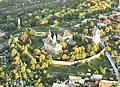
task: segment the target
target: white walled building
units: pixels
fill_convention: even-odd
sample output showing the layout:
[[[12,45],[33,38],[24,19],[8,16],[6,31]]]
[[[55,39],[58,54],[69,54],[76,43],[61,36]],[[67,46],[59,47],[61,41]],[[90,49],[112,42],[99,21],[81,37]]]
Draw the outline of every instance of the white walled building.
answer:
[[[49,29],[48,37],[44,39],[43,38],[44,45],[44,49],[49,53],[55,55],[57,55],[62,52],[62,44],[61,46],[58,42],[57,44],[57,39],[55,34],[54,34],[53,38],[51,33]]]
[[[66,85],[64,84],[53,83],[52,87],[66,87]]]
[[[99,44],[101,40],[100,35],[100,31],[95,25],[93,32],[93,39],[96,44]]]

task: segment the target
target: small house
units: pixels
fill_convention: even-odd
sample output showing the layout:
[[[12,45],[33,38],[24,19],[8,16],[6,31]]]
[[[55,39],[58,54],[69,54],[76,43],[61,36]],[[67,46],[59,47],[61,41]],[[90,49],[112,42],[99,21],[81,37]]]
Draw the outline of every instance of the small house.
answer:
[[[69,80],[72,82],[77,82],[81,84],[84,84],[85,80],[86,79],[82,79],[82,77],[76,76],[69,76]]]
[[[65,84],[53,83],[52,87],[66,87],[66,85]]]
[[[103,20],[99,20],[101,21],[97,22],[97,26],[109,26],[107,25],[111,24],[111,20],[106,17],[108,16],[104,16]]]
[[[114,84],[118,84],[116,83],[118,82],[114,81],[102,80],[99,82],[99,87],[110,87]]]
[[[102,79],[103,77],[103,75],[98,74],[94,74],[89,78],[92,80],[97,80],[98,81]]]
[[[65,84],[53,83],[52,87],[76,87],[74,83]]]
[[[116,21],[120,21],[120,13],[115,13],[117,14],[113,14],[113,18],[114,17]]]

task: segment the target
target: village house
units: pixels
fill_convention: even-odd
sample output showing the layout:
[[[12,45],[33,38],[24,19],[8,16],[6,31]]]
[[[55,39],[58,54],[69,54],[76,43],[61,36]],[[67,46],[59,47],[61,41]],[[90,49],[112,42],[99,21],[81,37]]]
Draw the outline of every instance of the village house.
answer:
[[[114,84],[118,84],[116,83],[118,82],[114,81],[102,80],[99,82],[99,87],[110,87]]]
[[[89,78],[92,80],[98,81],[102,80],[103,76],[103,75],[98,74],[94,74]]]
[[[115,13],[117,14],[113,14],[113,18],[114,17],[116,21],[120,21],[120,13]]]
[[[105,16],[102,18],[105,20],[99,20],[101,21],[97,22],[97,26],[109,26],[107,25],[111,24],[111,20],[107,18],[109,17]]]
[[[73,83],[69,84],[65,84],[53,83],[52,87],[76,87],[75,84],[71,84]]]
[[[77,82],[81,84],[84,84],[85,80],[86,79],[82,79],[82,77],[76,76],[69,76],[69,83],[70,81],[73,82]]]
[[[97,87],[97,84],[99,83],[95,82],[85,82],[84,86],[87,87]]]
[[[55,55],[57,55],[62,52],[62,45],[60,45],[57,41],[56,35],[54,33],[53,38],[51,33],[50,29],[47,36],[47,38],[43,39],[44,47],[45,50],[49,53]]]

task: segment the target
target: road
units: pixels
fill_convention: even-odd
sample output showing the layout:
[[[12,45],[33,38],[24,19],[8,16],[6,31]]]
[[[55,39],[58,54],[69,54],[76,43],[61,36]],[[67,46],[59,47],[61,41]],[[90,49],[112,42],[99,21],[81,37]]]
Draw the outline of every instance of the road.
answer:
[[[105,54],[107,57],[110,63],[113,68],[113,69],[115,72],[118,82],[118,87],[120,87],[120,72],[119,74],[118,69],[115,65],[115,63],[112,58],[110,54],[111,53],[106,51]],[[104,39],[101,39],[100,44],[102,47],[103,48],[105,48]],[[93,39],[91,36],[85,36],[86,38]]]
[[[112,58],[109,52],[106,51],[105,54],[107,57],[111,65],[112,66],[114,71],[115,71],[116,76],[118,80],[118,87],[120,87],[120,72],[119,74],[118,69],[115,65],[115,63]],[[101,41],[100,44],[104,47],[105,47],[104,42]]]

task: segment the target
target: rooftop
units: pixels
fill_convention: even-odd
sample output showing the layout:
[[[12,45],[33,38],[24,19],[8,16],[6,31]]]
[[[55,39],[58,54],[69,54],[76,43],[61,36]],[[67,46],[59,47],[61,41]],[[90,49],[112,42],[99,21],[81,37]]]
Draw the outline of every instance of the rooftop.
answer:
[[[67,30],[63,30],[63,32],[58,35],[60,35],[64,37],[69,36],[71,36],[72,35],[70,31],[66,29]]]

